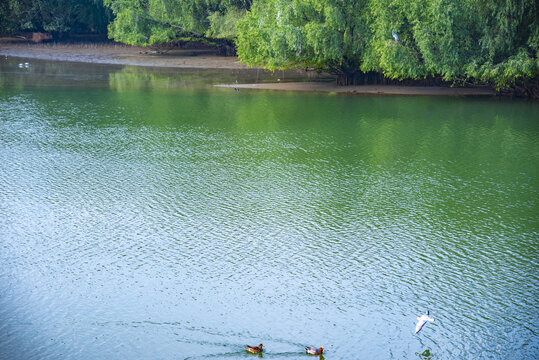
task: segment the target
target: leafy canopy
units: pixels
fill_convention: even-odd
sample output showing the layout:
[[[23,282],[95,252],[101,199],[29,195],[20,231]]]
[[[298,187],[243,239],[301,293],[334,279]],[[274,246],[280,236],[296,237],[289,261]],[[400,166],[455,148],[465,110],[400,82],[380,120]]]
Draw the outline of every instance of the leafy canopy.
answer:
[[[240,59],[250,65],[261,66],[272,70],[300,66],[311,67],[347,74],[354,72],[377,72],[393,79],[416,79],[439,75],[450,81],[465,81],[470,78],[490,82],[502,87],[520,79],[538,78],[538,60],[537,62],[539,34],[537,19],[537,6],[534,0],[368,0],[348,1],[326,0],[256,0],[251,9],[237,24],[237,46]]]
[[[352,1],[324,0],[267,0],[255,2],[245,17],[238,22],[237,46],[240,59],[251,65],[263,66],[269,69],[288,68],[300,65],[320,69],[340,70],[357,68],[370,33],[366,23],[366,0]]]
[[[111,8],[115,16],[114,20],[109,26],[109,36],[117,41],[135,45],[149,45],[168,42],[184,36],[194,37],[227,38],[232,38],[235,33],[235,23],[250,5],[250,0],[227,0],[223,1],[215,0],[104,0],[105,5]]]
[[[23,31],[70,32],[75,32],[84,33],[88,32],[99,33],[105,33],[110,19],[110,14],[103,5],[102,0],[5,0],[0,2],[0,33],[15,33]]]

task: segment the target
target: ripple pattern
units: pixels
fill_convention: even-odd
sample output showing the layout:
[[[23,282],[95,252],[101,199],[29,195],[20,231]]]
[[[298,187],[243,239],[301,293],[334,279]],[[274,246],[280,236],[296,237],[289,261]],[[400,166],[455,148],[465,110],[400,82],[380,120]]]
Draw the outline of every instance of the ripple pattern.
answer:
[[[523,110],[516,105],[477,101],[404,98],[338,98],[262,93],[233,96],[220,90],[150,94],[141,91],[122,95],[102,90],[34,91],[0,93],[0,359],[123,358],[241,359],[243,344],[263,342],[268,359],[301,359],[304,345],[325,346],[328,359],[349,359],[352,347],[355,359],[420,358],[427,348],[435,359],[473,358],[478,359],[535,358],[538,354],[537,173],[539,148],[538,125],[517,114],[537,114],[537,105]],[[418,336],[413,335],[415,318],[429,308],[437,320]],[[433,119],[426,107],[441,107],[441,119]]]

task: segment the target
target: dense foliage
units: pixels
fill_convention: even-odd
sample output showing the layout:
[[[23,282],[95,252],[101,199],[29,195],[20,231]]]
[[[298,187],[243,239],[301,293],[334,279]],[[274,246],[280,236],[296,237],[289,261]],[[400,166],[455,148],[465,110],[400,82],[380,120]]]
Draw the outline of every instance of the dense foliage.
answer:
[[[328,71],[338,74],[349,83],[355,83],[359,75],[374,74],[390,79],[420,79],[437,77],[451,82],[484,81],[502,88],[520,81],[537,80],[539,72],[538,54],[539,48],[538,5],[534,0],[223,0],[8,0],[0,2],[0,32],[35,31],[104,31],[108,23],[109,37],[117,41],[135,45],[163,44],[180,39],[203,39],[222,46],[235,47],[241,60],[251,66],[261,66],[271,70],[298,67]]]
[[[251,0],[116,0],[104,0],[105,4],[112,9],[116,19],[109,25],[109,36],[118,41],[134,45],[150,45],[168,42],[183,37],[219,39],[225,39],[232,40],[235,35],[235,24],[242,17],[251,4]]]
[[[418,78],[430,75],[441,75],[447,80],[457,81],[469,78],[493,82],[502,87],[515,80],[534,77],[538,75],[537,55],[539,50],[539,39],[536,4],[534,0],[508,0],[504,1],[482,0],[393,0],[383,3],[372,0],[370,9],[372,13],[370,27],[373,31],[369,54],[362,63],[362,69],[370,69],[383,72],[387,76],[393,78]],[[392,31],[399,33],[400,41],[393,41],[388,37]]]
[[[440,76],[449,81],[465,81],[469,79],[487,81],[502,87],[520,79],[538,78],[539,32],[537,18],[537,6],[534,0],[384,0],[257,0],[244,18],[239,21],[237,38],[238,54],[245,63],[273,69],[301,66],[318,68],[352,76],[356,73],[378,72],[391,79],[419,79],[431,76]]]
[[[63,33],[67,32],[88,33],[105,33],[111,17],[110,11],[105,8],[101,0],[4,0],[0,2],[0,33],[16,33],[28,31],[33,31]]]
[[[238,24],[237,44],[239,57],[248,64],[262,66],[271,70],[299,66],[327,70],[339,73],[350,73],[359,69],[370,34],[367,24],[367,0],[354,1],[324,0],[266,0],[255,2],[251,10]]]

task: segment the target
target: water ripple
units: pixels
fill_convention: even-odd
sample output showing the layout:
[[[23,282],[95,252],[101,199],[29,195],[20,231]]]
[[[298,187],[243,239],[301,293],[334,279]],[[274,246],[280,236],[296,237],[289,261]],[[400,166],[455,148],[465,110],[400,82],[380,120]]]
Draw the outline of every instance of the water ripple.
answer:
[[[152,95],[129,94],[112,100],[108,92],[88,94],[87,102],[66,91],[49,94],[38,92],[0,96],[0,353],[30,358],[113,358],[119,355],[126,358],[244,358],[243,345],[262,342],[271,358],[303,358],[303,345],[325,346],[328,359],[349,359],[351,346],[360,358],[414,358],[428,349],[436,359],[534,357],[537,353],[537,265],[536,173],[525,163],[537,163],[537,130],[533,124],[505,133],[511,122],[500,120],[489,129],[450,117],[433,121],[427,113],[406,116],[409,103],[420,109],[422,100],[293,97],[270,95],[239,97],[205,94],[161,94],[170,110],[159,114],[166,126],[150,122]],[[420,336],[413,336],[415,317],[429,308],[437,319]],[[263,105],[268,123],[236,114],[238,108],[225,101],[246,107]],[[450,115],[461,114],[454,106],[474,107],[462,100],[451,106],[439,100]],[[472,136],[485,141],[483,150],[468,151]],[[327,121],[336,105],[343,106],[342,119]],[[191,117],[203,102],[208,118]],[[309,116],[298,119],[295,102],[300,102]],[[389,118],[385,106],[405,115]],[[529,148],[528,161],[514,162]],[[504,143],[483,138],[484,131]],[[378,107],[379,113],[360,113]],[[504,104],[495,104],[499,111],[504,113]],[[463,140],[461,149],[450,145]]]

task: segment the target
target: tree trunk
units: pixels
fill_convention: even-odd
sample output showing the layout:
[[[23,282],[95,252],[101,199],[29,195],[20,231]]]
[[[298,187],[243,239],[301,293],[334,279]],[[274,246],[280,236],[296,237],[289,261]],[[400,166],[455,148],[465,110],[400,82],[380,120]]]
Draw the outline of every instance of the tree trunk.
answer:
[[[394,81],[385,77],[381,73],[373,72],[369,72],[365,73],[360,71],[348,71],[342,70],[337,73],[337,85],[342,86],[367,85],[385,84],[384,85],[395,83]]]
[[[236,54],[236,48],[233,42],[226,40],[222,40],[218,42],[218,49],[219,55],[224,56],[235,56]]]
[[[387,78],[382,73],[370,71],[366,73],[358,71],[340,69],[336,71],[337,77],[337,85],[342,86],[365,85],[394,85],[417,86],[451,86],[451,82],[444,81],[441,76],[431,76],[421,79],[408,79],[400,80]]]

